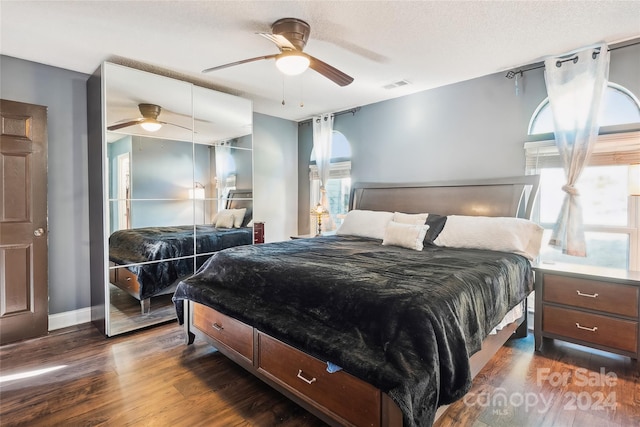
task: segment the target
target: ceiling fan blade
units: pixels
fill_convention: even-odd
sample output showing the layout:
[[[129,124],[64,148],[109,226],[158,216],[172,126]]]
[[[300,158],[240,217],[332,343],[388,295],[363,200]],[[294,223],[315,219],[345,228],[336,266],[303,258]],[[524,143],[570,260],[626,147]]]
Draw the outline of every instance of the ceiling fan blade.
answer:
[[[117,124],[112,125],[107,127],[107,130],[112,131],[131,126],[138,124],[145,120],[144,118],[140,118],[140,119],[133,120]]]
[[[279,34],[265,33],[261,32],[259,33],[255,33],[271,41],[278,46],[279,50],[297,50],[297,48],[285,37]]]
[[[163,125],[168,125],[177,127],[191,131],[193,130],[191,128],[180,125],[173,123],[166,122],[162,121],[156,121],[159,123]]]
[[[340,86],[346,86],[353,82],[354,78],[350,76],[330,65],[314,57],[309,55],[310,62],[309,67],[320,74],[327,78],[331,80]]]
[[[256,57],[247,59],[226,64],[206,69],[201,72],[206,73],[226,68],[242,64],[256,61],[261,60],[265,60],[275,58],[278,54],[272,54],[274,55],[269,55]]]

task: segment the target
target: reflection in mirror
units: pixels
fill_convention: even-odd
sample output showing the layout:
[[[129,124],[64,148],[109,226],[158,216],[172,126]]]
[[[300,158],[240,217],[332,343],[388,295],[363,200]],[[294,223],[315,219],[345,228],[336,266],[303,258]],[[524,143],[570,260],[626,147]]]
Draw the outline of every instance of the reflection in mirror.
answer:
[[[171,297],[177,283],[192,274],[216,251],[233,246],[253,243],[253,230],[249,222],[252,218],[253,157],[252,152],[252,109],[250,101],[176,80],[112,64],[104,63],[106,110],[105,115],[107,215],[109,283],[105,284],[108,312],[106,319],[108,336],[175,319],[175,312]],[[243,216],[226,228],[223,220],[216,227],[221,211],[244,208]],[[152,131],[145,129],[147,122],[155,122],[157,129]]]
[[[145,292],[143,285],[151,280],[150,275],[161,276],[160,271],[171,271],[176,261],[167,261],[150,264],[145,266],[137,265],[114,268],[114,264],[110,263],[109,278],[109,291],[110,303],[109,316],[111,333],[119,333],[148,326],[175,318],[174,308],[171,299],[176,284],[158,292],[151,297],[141,298],[140,291]],[[184,264],[193,258],[181,260]]]

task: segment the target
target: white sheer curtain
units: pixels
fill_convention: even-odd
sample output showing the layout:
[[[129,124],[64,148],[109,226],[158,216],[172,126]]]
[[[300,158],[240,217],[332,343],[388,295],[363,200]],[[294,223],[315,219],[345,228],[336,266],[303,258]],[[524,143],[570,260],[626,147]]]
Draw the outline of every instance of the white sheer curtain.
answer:
[[[227,178],[234,173],[233,161],[231,153],[231,149],[229,145],[215,145],[215,155],[216,189],[218,201],[218,212],[226,207],[226,200],[223,200],[227,193]]]
[[[555,226],[549,244],[562,250],[565,254],[586,257],[586,246],[584,234],[582,210],[578,192],[575,185],[592,152],[599,131],[598,118],[602,97],[608,81],[609,63],[609,54],[606,43],[545,60],[545,78],[550,106],[553,114],[555,139],[566,176],[566,183],[562,188],[566,194]]]
[[[313,144],[320,183],[320,198],[319,202],[327,213],[329,211],[329,205],[326,193],[326,186],[329,179],[332,141],[333,121],[334,119],[332,114],[324,114],[319,116],[315,116],[312,121],[313,125]],[[333,221],[329,215],[322,216],[322,231],[329,231],[335,228]]]

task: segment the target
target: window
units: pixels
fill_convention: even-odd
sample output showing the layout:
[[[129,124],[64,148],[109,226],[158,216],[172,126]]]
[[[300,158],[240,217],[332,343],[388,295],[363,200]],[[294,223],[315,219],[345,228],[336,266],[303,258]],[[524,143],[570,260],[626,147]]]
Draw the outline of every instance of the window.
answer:
[[[640,164],[640,132],[631,130],[640,129],[640,104],[635,96],[624,88],[609,82],[600,116],[601,124],[599,137],[589,163],[576,185],[580,192],[587,244],[587,258],[567,256],[547,245],[564,197],[561,187],[566,181],[560,158],[553,140],[538,141],[525,143],[527,173],[538,173],[541,177],[539,200],[533,219],[545,228],[540,260],[582,264],[627,269],[640,269],[639,239],[638,230],[640,225],[638,196],[629,196],[629,180],[631,176],[631,165]],[[529,126],[529,134],[535,139],[535,135],[547,134],[553,131],[551,110],[546,98],[534,113]]]
[[[349,142],[343,134],[334,130],[332,134],[332,152],[331,167],[327,184],[326,189],[329,206],[330,215],[336,227],[341,224],[348,210],[348,203],[350,194],[351,184],[350,172],[351,170],[351,148]],[[315,163],[315,154],[312,149],[310,160],[310,207],[315,206],[320,199],[320,182],[317,167]],[[314,224],[312,220],[311,225],[312,232],[315,233]]]
[[[614,125],[640,124],[640,103],[636,97],[624,87],[610,82],[605,90],[604,96],[602,101],[603,105],[600,112],[599,119],[600,128]],[[538,107],[534,113],[530,122],[528,133],[530,135],[553,133],[553,118],[548,98],[546,98]]]

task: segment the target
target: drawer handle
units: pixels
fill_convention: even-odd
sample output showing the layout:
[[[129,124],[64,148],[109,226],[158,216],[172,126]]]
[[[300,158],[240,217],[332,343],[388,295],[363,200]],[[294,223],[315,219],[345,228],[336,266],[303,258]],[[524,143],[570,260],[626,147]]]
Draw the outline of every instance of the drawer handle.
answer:
[[[597,298],[599,294],[597,293],[591,294],[587,294],[583,293],[578,290],[577,289],[577,294],[580,296],[592,298]]]
[[[223,326],[217,323],[213,323],[212,326],[215,330],[220,332],[221,331],[224,329]]]
[[[301,370],[300,369],[296,377],[304,381],[305,383],[310,384],[311,384],[316,381],[316,379],[315,377],[309,380],[310,379],[305,378],[302,374],[303,371]]]
[[[126,280],[127,281],[131,281],[131,277],[127,277]]]
[[[596,332],[598,328],[595,326],[591,328],[582,326],[578,323],[576,323],[576,327],[579,329],[586,330],[592,332]]]

